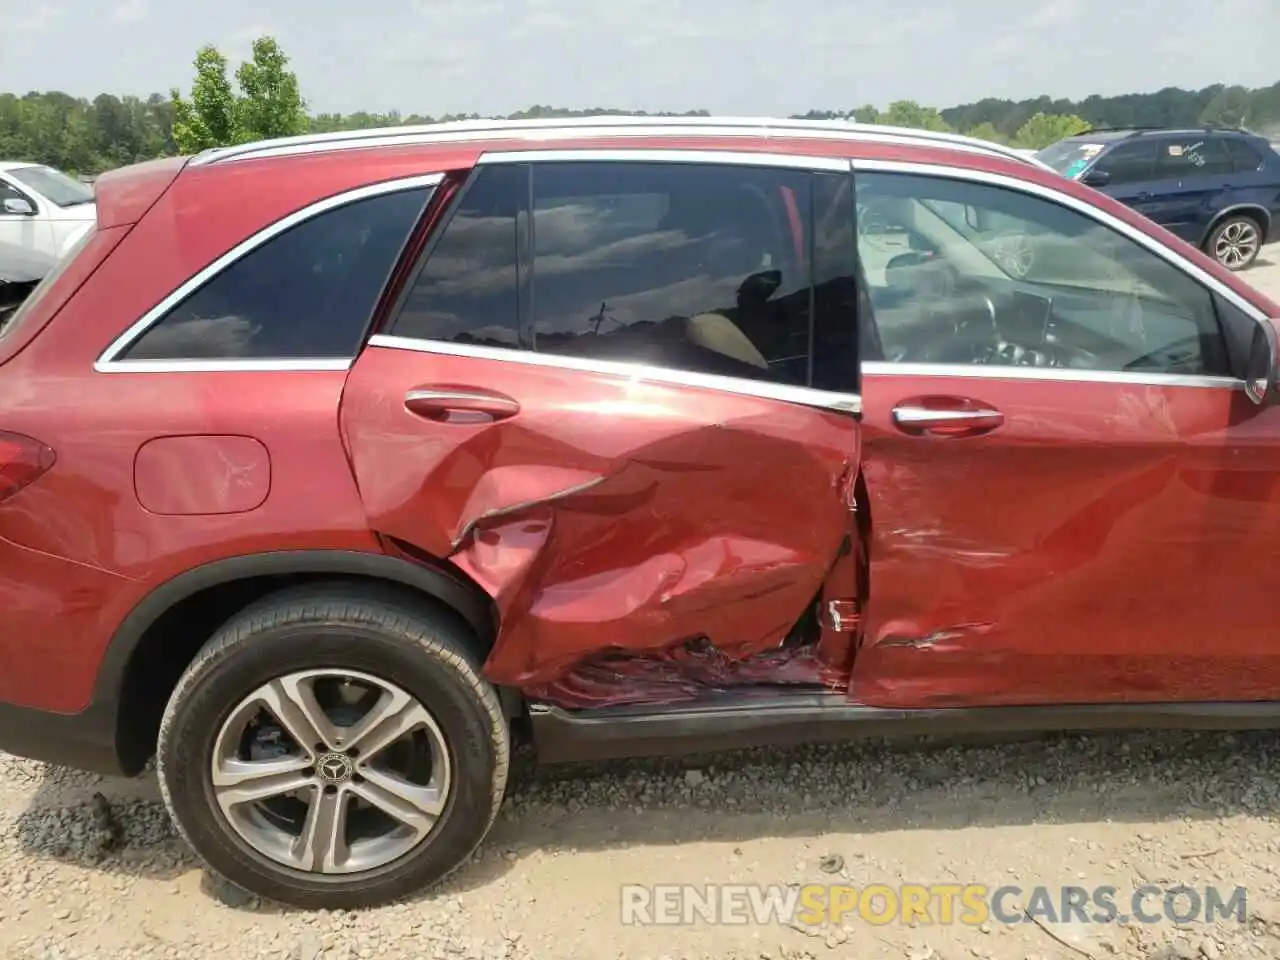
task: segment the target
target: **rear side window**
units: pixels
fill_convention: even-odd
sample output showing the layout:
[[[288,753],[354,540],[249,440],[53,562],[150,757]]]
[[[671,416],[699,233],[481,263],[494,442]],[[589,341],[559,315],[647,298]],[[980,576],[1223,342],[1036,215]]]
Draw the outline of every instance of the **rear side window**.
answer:
[[[1233,162],[1234,172],[1252,172],[1258,170],[1263,162],[1263,158],[1245,139],[1233,138],[1227,141],[1228,149]]]
[[[539,163],[533,166],[532,293],[528,322],[531,347],[541,353],[644,363],[667,368],[840,391],[856,389],[856,296],[852,184],[847,175],[748,165],[598,161]]]
[[[574,358],[642,363],[667,368],[841,391],[857,389],[857,295],[853,189],[847,175],[767,167],[664,162],[560,161],[482,171],[434,248],[391,333],[426,339],[519,349]]]
[[[1225,138],[1206,134],[1192,134],[1160,140],[1158,152],[1158,175],[1163,178],[1213,175],[1233,172],[1233,164]]]
[[[484,169],[462,196],[444,232],[440,235],[412,286],[390,331],[393,335],[484,346],[515,347],[519,345],[517,326],[517,215],[522,190],[527,191],[527,172],[524,166],[500,166]]]
[[[121,359],[134,360],[341,359],[349,359],[358,352],[366,326],[406,242],[432,193],[428,186],[361,199],[318,214],[286,230],[237,259],[181,301],[129,347]]]
[[[809,273],[806,253],[810,174],[796,170],[692,164],[588,161],[535,165],[533,199],[533,304],[529,324],[533,348],[539,352],[631,362],[802,385],[807,382],[809,355]]]

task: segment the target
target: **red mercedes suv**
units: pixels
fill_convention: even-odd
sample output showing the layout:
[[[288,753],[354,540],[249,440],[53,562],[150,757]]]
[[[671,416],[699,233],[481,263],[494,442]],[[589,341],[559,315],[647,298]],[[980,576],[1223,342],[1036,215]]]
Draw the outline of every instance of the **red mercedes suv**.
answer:
[[[1002,148],[966,138],[850,124],[720,119],[597,118],[580,122],[477,122],[292,138],[132,166],[98,181],[98,221],[0,333],[0,745],[18,754],[115,774],[138,775],[154,753],[165,800],[182,833],[214,872],[261,896],[310,907],[371,906],[414,892],[464,862],[488,831],[503,798],[512,738],[529,735],[545,760],[596,758],[899,731],[1152,725],[1280,726],[1280,664],[1272,603],[1280,588],[1280,426],[1274,304],[1199,252],[1114,201]]]

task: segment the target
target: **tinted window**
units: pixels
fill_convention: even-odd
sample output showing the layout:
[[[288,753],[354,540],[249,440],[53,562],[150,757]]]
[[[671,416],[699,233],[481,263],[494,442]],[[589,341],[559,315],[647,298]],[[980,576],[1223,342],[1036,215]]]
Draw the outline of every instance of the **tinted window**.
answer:
[[[824,178],[802,171],[760,167],[667,163],[574,162],[533,166],[533,279],[528,331],[530,345],[539,352],[633,362],[798,385],[851,390],[856,384],[856,362],[842,368],[838,355],[823,356],[819,365],[812,343],[827,344],[849,356],[856,343],[851,193],[845,177]]]
[[[402,249],[431,192],[427,187],[359,200],[315,216],[291,228],[237,260],[178,304],[127,351],[125,359],[299,359],[350,358],[357,352],[367,323]]]
[[[1233,171],[1233,164],[1224,138],[1205,134],[1193,134],[1172,138],[1164,138],[1158,141],[1158,175],[1166,178],[1227,173]]]
[[[1139,139],[1119,144],[1098,159],[1095,169],[1109,174],[1111,184],[1119,184],[1143,181],[1153,179],[1156,160],[1156,144],[1149,139]]]
[[[517,211],[527,190],[527,167],[501,165],[482,169],[477,178],[469,185],[440,238],[436,241],[390,332],[395,335],[499,347],[518,347]]]
[[[814,311],[812,358],[813,374],[811,385],[817,388],[848,392],[858,390],[859,350],[859,317],[871,314],[866,285],[857,279],[857,249],[855,195],[851,178],[843,174],[819,173],[812,176],[813,209],[818,212],[812,227]]]
[[[1237,138],[1231,138],[1226,141],[1235,172],[1249,172],[1256,171],[1262,165],[1263,157],[1245,140]]]
[[[1210,293],[1180,269],[1131,239],[1070,208],[1022,192],[958,180],[907,175],[858,173],[860,219],[897,226],[893,231],[872,234],[859,230],[859,251],[866,273],[885,360],[902,362],[1005,365],[1093,370],[1225,375],[1228,365]]]

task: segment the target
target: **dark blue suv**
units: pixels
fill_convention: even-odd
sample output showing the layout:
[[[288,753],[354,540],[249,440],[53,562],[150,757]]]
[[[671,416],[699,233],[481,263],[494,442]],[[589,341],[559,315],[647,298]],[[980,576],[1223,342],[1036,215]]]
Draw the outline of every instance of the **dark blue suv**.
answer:
[[[1231,270],[1241,270],[1254,262],[1263,244],[1280,239],[1280,156],[1266,139],[1243,130],[1220,128],[1184,129],[1155,128],[1099,129],[1058,141],[1035,156],[1060,173],[1110,195],[1208,253]]]

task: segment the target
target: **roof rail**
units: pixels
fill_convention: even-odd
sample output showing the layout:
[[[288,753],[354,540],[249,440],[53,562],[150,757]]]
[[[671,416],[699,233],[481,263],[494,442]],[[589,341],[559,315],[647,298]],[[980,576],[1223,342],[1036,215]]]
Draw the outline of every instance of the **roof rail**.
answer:
[[[503,138],[544,140],[562,136],[658,133],[672,129],[709,135],[759,135],[824,136],[836,138],[924,143],[987,154],[1039,166],[1044,164],[1003,145],[964,135],[845,121],[735,117],[601,115],[588,117],[523,119],[519,120],[480,119],[308,134],[207,150],[191,159],[194,166],[244,159],[355,148]]]
[[[1213,131],[1247,133],[1246,129],[1232,125],[1223,125],[1212,123],[1203,123],[1194,125],[1143,125],[1108,127],[1092,127],[1075,136],[1082,136],[1094,133],[1128,133],[1135,136],[1143,133],[1156,132],[1168,132]]]
[[[1122,126],[1093,126],[1071,136],[1084,136],[1095,133],[1122,133],[1137,134],[1145,131],[1165,129],[1157,126],[1127,125]]]

